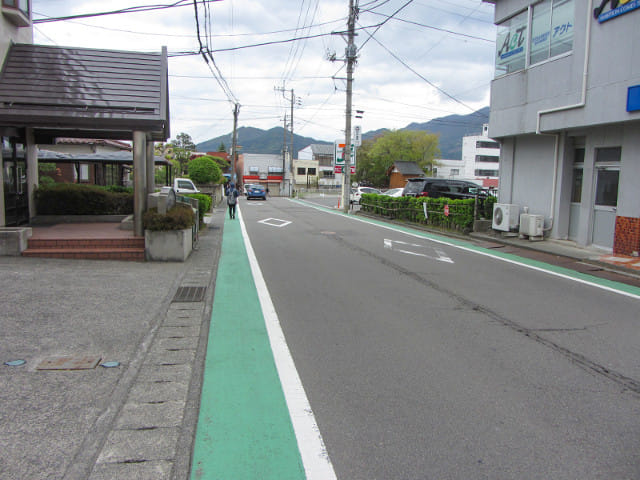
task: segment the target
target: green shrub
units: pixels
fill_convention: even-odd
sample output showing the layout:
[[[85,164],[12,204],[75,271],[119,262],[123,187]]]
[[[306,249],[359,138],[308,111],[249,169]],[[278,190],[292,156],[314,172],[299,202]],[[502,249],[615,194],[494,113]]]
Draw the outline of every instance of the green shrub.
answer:
[[[183,196],[194,198],[198,200],[199,216],[199,222],[202,226],[204,222],[204,217],[205,213],[211,210],[212,203],[212,199],[208,194],[186,194]]]
[[[201,156],[190,161],[188,165],[189,177],[192,180],[196,183],[202,184],[219,183],[222,177],[222,172],[220,168],[213,158],[209,156]]]
[[[133,193],[120,193],[107,191],[104,187],[90,185],[68,184],[55,184],[53,185],[42,185],[35,191],[35,197],[37,212],[42,215],[127,215],[133,213]]]
[[[176,205],[165,214],[161,214],[154,208],[149,210],[143,214],[143,228],[154,231],[163,231],[180,230],[190,228],[195,224],[195,215],[192,208],[186,205]]]

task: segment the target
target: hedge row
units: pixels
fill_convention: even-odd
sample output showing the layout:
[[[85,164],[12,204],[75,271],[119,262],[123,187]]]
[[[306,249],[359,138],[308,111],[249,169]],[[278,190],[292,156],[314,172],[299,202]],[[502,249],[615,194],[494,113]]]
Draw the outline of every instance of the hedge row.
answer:
[[[36,206],[38,214],[45,215],[127,215],[133,213],[133,193],[129,191],[109,191],[123,188],[102,187],[91,185],[69,184],[55,184],[47,186],[40,186],[35,193]]]
[[[362,211],[393,219],[397,219],[459,231],[468,232],[473,229],[474,219],[491,218],[493,205],[496,197],[489,197],[484,200],[478,199],[476,204],[476,199],[459,199],[420,197],[391,197],[386,195],[370,194],[363,194],[360,203]]]

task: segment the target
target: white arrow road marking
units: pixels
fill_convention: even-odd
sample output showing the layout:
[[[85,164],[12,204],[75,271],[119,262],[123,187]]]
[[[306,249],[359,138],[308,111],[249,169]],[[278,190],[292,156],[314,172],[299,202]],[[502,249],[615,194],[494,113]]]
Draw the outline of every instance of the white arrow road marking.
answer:
[[[257,222],[257,223],[261,223],[267,225],[280,228],[288,225],[292,223],[293,222],[289,221],[273,218],[269,218]]]
[[[384,239],[384,248],[411,255],[423,257],[447,263],[455,263],[443,250],[434,247],[430,247],[423,245],[388,239]],[[437,255],[437,257],[424,253],[408,250],[405,248],[397,246],[412,247],[423,249],[432,249]]]

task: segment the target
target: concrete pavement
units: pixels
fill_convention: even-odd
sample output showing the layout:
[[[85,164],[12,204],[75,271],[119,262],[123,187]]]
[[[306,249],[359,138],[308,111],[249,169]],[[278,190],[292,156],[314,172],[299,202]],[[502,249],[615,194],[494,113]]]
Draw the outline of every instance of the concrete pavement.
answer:
[[[0,354],[0,479],[37,479],[92,480],[127,478],[163,480],[189,478],[192,450],[198,417],[204,364],[226,208],[222,204],[213,214],[210,226],[200,238],[198,248],[185,263],[168,263],[41,259],[0,256],[0,290],[2,294]],[[502,239],[484,235],[470,240],[486,243],[487,248],[509,248],[512,254],[542,256],[543,260],[564,265],[585,265],[589,273],[615,276],[616,280],[640,284],[640,280],[631,267],[615,271],[605,262],[592,258],[595,253],[559,242],[533,242]],[[61,356],[77,357],[98,356],[100,365],[110,361],[120,362],[118,367],[99,366],[82,370],[40,370],[42,362]],[[16,360],[25,360],[24,365],[12,366],[4,364]]]
[[[0,256],[0,290],[2,294],[0,353],[0,477],[6,480],[41,479],[90,480],[126,478],[163,480],[188,478],[200,396],[200,388],[225,208],[220,207],[214,212],[210,226],[201,237],[197,248],[185,263],[166,263],[44,259]],[[38,368],[45,360],[63,356],[77,358],[92,356],[99,358],[99,363],[119,362],[119,366],[111,368],[99,366],[82,370],[42,370]],[[24,365],[9,366],[4,363],[24,359]],[[192,294],[188,302],[176,296],[181,293]]]

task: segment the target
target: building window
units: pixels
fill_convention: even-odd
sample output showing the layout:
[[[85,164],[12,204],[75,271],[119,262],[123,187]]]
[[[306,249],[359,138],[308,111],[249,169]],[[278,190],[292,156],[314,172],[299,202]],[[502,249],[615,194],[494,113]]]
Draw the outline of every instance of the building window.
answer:
[[[268,173],[271,174],[282,174],[283,172],[283,168],[279,166],[268,166]]]
[[[573,44],[573,0],[547,0],[534,6],[532,12],[532,18],[530,48],[530,64],[534,64],[572,50]]]
[[[458,169],[451,169],[450,172],[450,176],[460,175],[458,174],[460,174],[460,170]]]
[[[307,174],[310,175],[316,175],[316,168],[308,168],[307,170]]]
[[[498,163],[499,161],[499,156],[478,155],[476,155],[475,160],[477,162],[487,162]]]
[[[596,157],[595,161],[598,163],[607,162],[620,162],[621,158],[621,147],[606,147],[604,148],[596,148]]]
[[[259,167],[255,166],[250,166],[248,170],[250,174],[258,174],[259,172]]]
[[[497,170],[480,169],[476,169],[475,171],[475,175],[477,176],[484,177],[496,177],[499,175],[499,171]]]
[[[555,56],[571,51],[573,47],[574,17],[574,0],[545,0],[531,7],[531,25],[528,24],[528,10],[522,12],[499,25],[497,32],[496,57],[496,77],[517,71]]]
[[[297,175],[305,175],[306,173],[306,168],[302,167],[298,167],[297,170]]]
[[[528,11],[524,11],[498,25],[497,26],[496,57],[496,76],[502,75],[525,69],[526,57],[527,21]]]
[[[331,154],[319,154],[315,155],[314,160],[316,160],[319,162],[319,166],[332,166],[334,162],[333,155]]]
[[[322,177],[325,178],[335,178],[335,175],[333,171],[325,170],[327,171],[322,171]]]
[[[571,202],[576,203],[580,203],[581,201],[582,190],[583,180],[583,168],[575,168],[573,172],[573,182],[572,189]]]
[[[485,141],[477,141],[476,144],[476,148],[486,148],[499,149],[500,147],[499,143],[495,142]]]
[[[2,0],[2,6],[7,7],[16,8],[22,12],[25,16],[29,17],[29,0]]]
[[[79,174],[78,178],[79,182],[88,182],[89,180],[89,165],[84,163],[80,163],[78,168]]]

